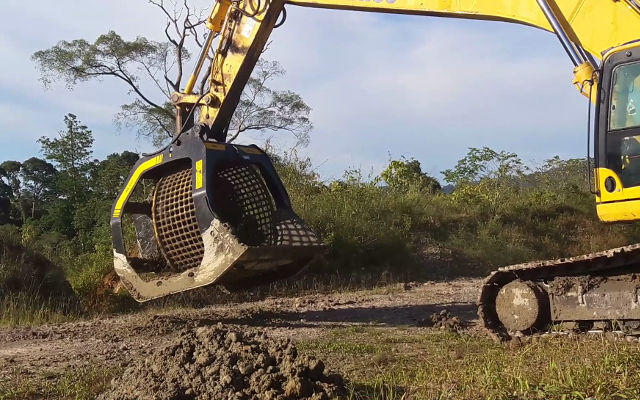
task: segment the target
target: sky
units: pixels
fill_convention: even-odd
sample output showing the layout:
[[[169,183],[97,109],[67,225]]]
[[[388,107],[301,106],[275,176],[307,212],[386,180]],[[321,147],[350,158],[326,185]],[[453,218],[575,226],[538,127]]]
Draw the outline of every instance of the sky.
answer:
[[[298,155],[311,158],[323,180],[339,179],[346,168],[360,168],[366,174],[378,174],[391,160],[410,156],[420,161],[424,171],[441,179],[440,171],[451,167],[472,147],[488,147],[517,153],[527,163],[535,166],[556,155],[565,158],[585,156],[587,101],[572,87],[572,65],[553,34],[527,27],[506,23],[312,9],[289,6],[286,24],[274,31],[266,58],[279,61],[288,73],[273,86],[298,92],[312,109],[311,119],[314,125],[309,146],[298,150]],[[59,0],[52,2],[1,1],[0,10],[4,22],[0,26],[0,160],[23,160],[39,153],[38,137],[56,135],[63,127],[63,115],[72,112],[95,133],[94,157],[101,158],[112,152],[153,150],[153,146],[129,130],[118,130],[113,119],[120,105],[134,100],[123,84],[107,79],[100,82],[81,83],[71,90],[58,82],[45,90],[31,56],[34,52],[51,47],[61,40],[86,39],[91,41],[112,29],[129,41],[140,35],[155,40],[163,40],[164,17],[144,0]],[[286,139],[274,141],[286,147]]]

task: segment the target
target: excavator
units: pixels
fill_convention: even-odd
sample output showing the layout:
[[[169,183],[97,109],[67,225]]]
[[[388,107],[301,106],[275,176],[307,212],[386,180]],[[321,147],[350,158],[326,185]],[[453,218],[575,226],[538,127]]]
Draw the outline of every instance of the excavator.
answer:
[[[556,36],[574,65],[572,84],[589,100],[589,128],[593,127],[593,155],[586,160],[594,163],[590,181],[599,219],[605,222],[636,221],[640,216],[640,0],[217,0],[205,22],[209,33],[186,87],[170,97],[176,108],[176,132],[171,142],[165,148],[141,158],[131,171],[113,205],[111,219],[115,270],[134,298],[140,302],[213,284],[234,288],[246,288],[290,277],[300,272],[325,249],[322,242],[294,211],[286,190],[267,154],[257,146],[227,143],[227,131],[242,92],[273,30],[286,21],[286,6],[293,6],[509,22],[545,30]],[[485,279],[479,301],[479,316],[490,333],[501,338],[547,330],[551,325],[567,329],[611,329],[640,330],[640,243],[577,257],[528,263],[501,268]],[[193,90],[207,63],[207,83],[199,94]]]

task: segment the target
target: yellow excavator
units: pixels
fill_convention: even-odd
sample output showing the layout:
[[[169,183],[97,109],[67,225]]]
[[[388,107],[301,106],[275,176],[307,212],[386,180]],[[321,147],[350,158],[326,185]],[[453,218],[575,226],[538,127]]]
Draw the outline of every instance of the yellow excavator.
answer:
[[[286,21],[285,5],[333,9],[513,22],[555,33],[575,67],[573,85],[595,105],[593,129],[594,150],[593,189],[599,219],[607,222],[640,220],[640,0],[217,0],[205,24],[210,31],[186,88],[170,98],[176,108],[176,134],[169,145],[137,162],[115,201],[111,216],[115,270],[128,290],[139,302],[216,283],[231,287],[243,288],[293,276],[325,249],[320,241],[293,210],[289,197],[267,154],[255,145],[245,146],[226,143],[228,127],[241,95],[273,29]],[[615,324],[629,330],[640,330],[640,244],[567,259],[529,263],[506,267],[491,274],[482,287],[478,313],[489,331],[500,337],[543,330],[554,324],[570,329],[606,329]],[[207,90],[195,94],[195,85],[212,51]]]

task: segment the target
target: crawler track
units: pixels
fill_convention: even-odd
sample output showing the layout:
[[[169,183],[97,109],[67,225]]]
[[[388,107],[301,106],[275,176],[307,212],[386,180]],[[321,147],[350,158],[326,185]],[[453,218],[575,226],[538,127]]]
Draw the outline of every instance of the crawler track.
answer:
[[[538,330],[547,330],[550,325],[559,323],[570,327],[572,322],[584,329],[592,329],[596,323],[605,327],[620,321],[631,329],[640,327],[640,306],[637,301],[640,290],[640,243],[600,252],[562,259],[530,262],[505,267],[491,273],[483,284],[480,296],[478,314],[486,329],[495,337],[502,340],[509,339],[514,332],[509,330],[500,319],[496,307],[496,301],[502,288],[509,283],[517,281],[540,287],[550,302],[542,307],[549,307],[546,321],[542,325],[538,326]],[[620,290],[614,293],[608,286]],[[524,333],[536,333],[533,328]],[[575,319],[567,319],[567,315],[573,315]]]

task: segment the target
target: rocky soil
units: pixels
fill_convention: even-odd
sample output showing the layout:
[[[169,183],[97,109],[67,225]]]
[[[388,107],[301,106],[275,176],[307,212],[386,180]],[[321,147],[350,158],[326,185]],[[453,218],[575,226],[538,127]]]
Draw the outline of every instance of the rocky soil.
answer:
[[[297,353],[295,341],[321,336],[327,329],[348,326],[379,326],[400,332],[439,328],[473,331],[479,330],[475,304],[482,281],[476,279],[445,282],[399,284],[373,290],[266,299],[258,301],[220,305],[197,309],[152,310],[130,315],[55,325],[0,329],[0,383],[10,383],[19,376],[44,381],[55,379],[65,370],[95,365],[125,369],[124,375],[103,398],[108,399],[136,398],[125,394],[153,390],[154,395],[143,398],[208,398],[251,399],[259,392],[267,399],[306,398],[321,399],[337,395],[344,389],[339,375],[329,372],[328,368],[340,370],[343,366],[324,366],[321,360],[314,360]]]
[[[181,332],[178,337],[169,344],[154,351],[151,356],[136,361],[126,369],[122,377],[113,381],[111,390],[100,396],[99,400],[138,399],[148,397],[151,393],[157,400],[186,399],[231,399],[235,400],[254,399],[274,400],[279,399],[301,399],[326,400],[346,396],[346,389],[341,375],[327,372],[322,361],[299,354],[295,346],[287,339],[272,340],[265,334],[253,329],[249,330],[227,329],[220,324],[215,327],[202,327]]]

